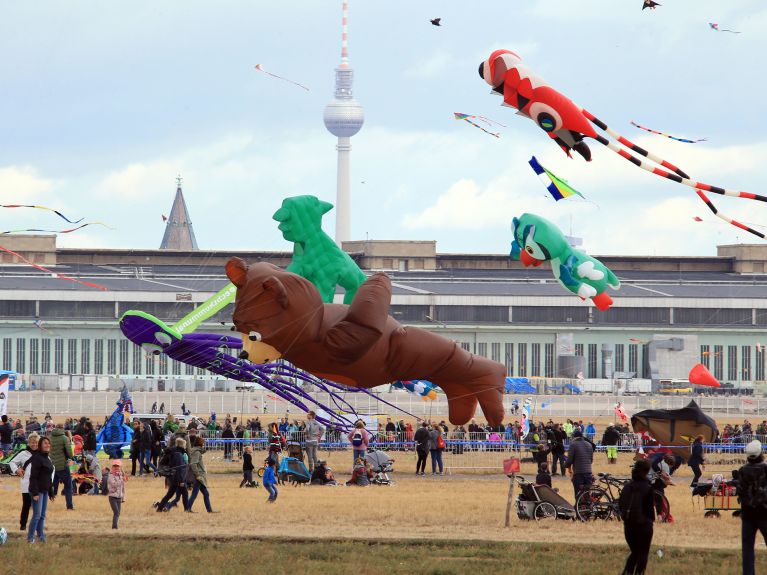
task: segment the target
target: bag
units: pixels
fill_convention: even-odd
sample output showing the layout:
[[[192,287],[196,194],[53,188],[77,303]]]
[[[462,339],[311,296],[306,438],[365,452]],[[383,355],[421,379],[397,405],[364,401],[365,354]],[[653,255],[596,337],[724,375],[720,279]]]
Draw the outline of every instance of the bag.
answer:
[[[446,445],[445,441],[442,435],[438,435],[436,443],[437,449],[444,449]]]
[[[359,431],[356,431],[352,437],[352,445],[355,447],[361,447],[363,444],[363,437],[362,432],[358,430]]]
[[[158,475],[165,477],[170,477],[173,473],[172,466],[172,462],[173,448],[167,447],[163,452],[158,462]]]

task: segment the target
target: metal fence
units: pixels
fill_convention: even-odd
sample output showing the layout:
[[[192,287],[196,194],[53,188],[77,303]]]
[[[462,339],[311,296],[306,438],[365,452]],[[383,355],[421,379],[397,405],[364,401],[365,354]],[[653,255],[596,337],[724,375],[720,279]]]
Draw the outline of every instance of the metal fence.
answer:
[[[717,415],[744,416],[767,416],[767,399],[758,397],[678,396],[551,395],[535,395],[531,397],[533,416],[535,420],[566,417],[581,419],[592,417],[613,417],[615,403],[621,402],[628,413],[649,409],[673,409],[682,407],[694,398],[705,412]],[[265,413],[274,414],[299,413],[298,408],[263,390],[236,392],[132,392],[135,410],[142,413],[149,412],[153,404],[164,405],[166,413],[179,413],[182,403],[193,415],[207,415],[212,412],[250,415]],[[115,391],[86,392],[68,391],[11,391],[8,398],[8,414],[50,413],[54,415],[105,415],[112,412],[119,393]],[[350,392],[343,395],[359,414],[402,416],[410,414],[420,418],[443,418],[448,416],[447,400],[441,393],[435,401],[424,401],[408,392],[383,392],[374,396]],[[518,418],[521,414],[512,410],[514,405],[521,406],[526,396],[505,395],[504,403],[507,420]],[[322,393],[316,393],[317,400],[329,405],[333,403]],[[378,400],[378,397],[396,406],[400,412]]]

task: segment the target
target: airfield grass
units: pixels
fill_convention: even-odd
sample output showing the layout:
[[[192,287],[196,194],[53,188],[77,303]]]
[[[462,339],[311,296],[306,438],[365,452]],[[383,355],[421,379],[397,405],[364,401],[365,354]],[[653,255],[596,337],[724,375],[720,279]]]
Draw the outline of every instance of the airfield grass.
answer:
[[[3,548],[3,571],[9,575],[33,573],[76,573],[83,575],[110,573],[220,574],[265,573],[272,575],[303,573],[323,573],[365,575],[427,574],[431,575],[492,574],[520,574],[559,575],[563,573],[598,575],[612,575],[621,571],[626,557],[614,547],[589,545],[581,543],[504,543],[448,539],[371,541],[265,539],[157,538],[105,536],[72,537],[65,540],[30,547],[18,541]],[[665,550],[662,558],[652,555],[650,571],[697,575],[703,571],[712,575],[739,573],[739,552],[732,550],[696,550],[671,548]],[[756,570],[763,573],[767,567],[767,557],[760,555]]]

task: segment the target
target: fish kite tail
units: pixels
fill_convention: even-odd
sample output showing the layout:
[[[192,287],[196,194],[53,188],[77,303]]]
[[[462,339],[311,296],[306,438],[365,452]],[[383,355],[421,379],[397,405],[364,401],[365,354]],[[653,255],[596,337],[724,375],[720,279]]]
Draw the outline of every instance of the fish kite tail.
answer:
[[[584,109],[582,111],[586,118],[599,128],[622,144],[624,146],[640,155],[673,172],[683,178],[690,178],[685,172],[669,162],[635,144],[620,134],[608,127],[607,124],[601,121],[588,111]]]

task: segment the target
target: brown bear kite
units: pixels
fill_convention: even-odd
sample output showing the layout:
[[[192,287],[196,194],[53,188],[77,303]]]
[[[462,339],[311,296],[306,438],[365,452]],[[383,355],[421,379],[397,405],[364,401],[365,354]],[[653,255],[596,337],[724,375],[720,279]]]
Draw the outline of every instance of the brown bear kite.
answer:
[[[391,297],[391,281],[383,272],[373,275],[362,284],[350,305],[324,304],[316,287],[304,278],[267,263],[249,265],[234,256],[226,265],[227,276],[237,288],[233,319],[235,328],[244,335],[243,357],[255,363],[264,363],[281,357],[316,376],[349,386],[370,388],[398,380],[425,379],[437,385],[447,394],[451,424],[465,424],[473,417],[478,401],[490,425],[499,425],[503,417],[502,394],[506,369],[499,363],[469,353],[452,341],[422,329],[404,326],[388,315]]]

